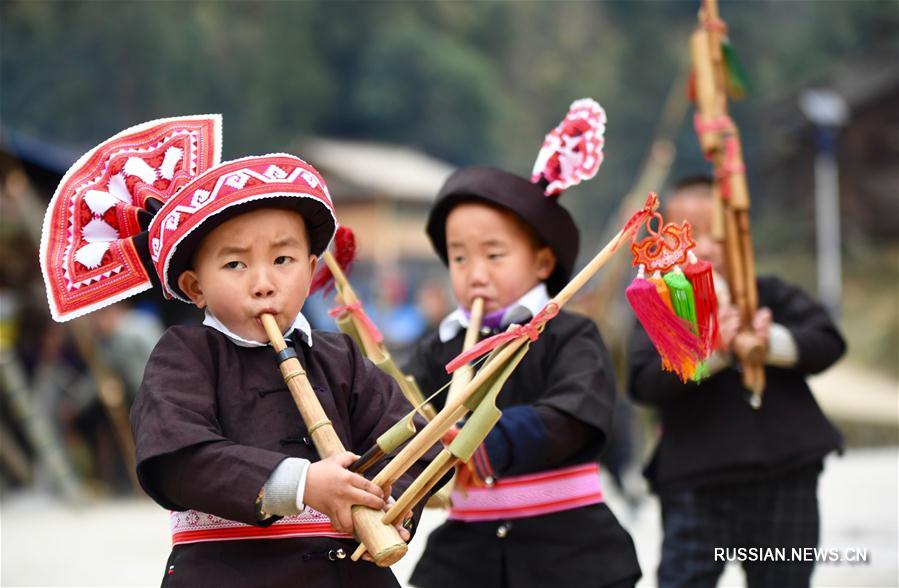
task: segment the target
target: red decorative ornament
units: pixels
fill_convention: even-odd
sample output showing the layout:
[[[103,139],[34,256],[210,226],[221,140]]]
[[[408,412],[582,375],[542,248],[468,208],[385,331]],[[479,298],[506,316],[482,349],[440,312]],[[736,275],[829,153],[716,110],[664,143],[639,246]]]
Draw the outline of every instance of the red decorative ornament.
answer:
[[[592,177],[596,174],[603,160],[604,134],[607,120],[604,109],[593,99],[585,98],[573,102],[566,116],[557,127],[547,134],[534,166],[531,181],[538,184],[541,180],[547,183],[545,195],[556,196],[568,188]]]
[[[356,240],[353,232],[349,227],[343,226],[338,227],[333,241],[334,249],[334,257],[342,271],[348,275],[356,254]],[[329,293],[334,287],[334,277],[327,264],[321,262],[321,267],[314,277],[310,286],[310,295],[321,290],[323,295]]]
[[[688,253],[696,244],[691,235],[692,229],[688,222],[684,221],[680,226],[673,223],[663,224],[662,214],[656,213],[651,217],[647,219],[646,226],[649,235],[639,242],[634,242],[631,247],[634,256],[633,265],[638,266],[643,265],[648,272],[660,271],[665,272],[677,265],[686,262]],[[653,230],[651,224],[653,217],[659,221],[660,230]]]
[[[152,265],[146,255],[146,229],[154,213],[190,181],[219,163],[221,147],[221,117],[217,115],[199,115],[155,120],[125,130],[97,146],[79,159],[66,173],[53,196],[44,219],[40,258],[51,314],[56,321],[65,321],[88,313],[151,288],[150,274]]]

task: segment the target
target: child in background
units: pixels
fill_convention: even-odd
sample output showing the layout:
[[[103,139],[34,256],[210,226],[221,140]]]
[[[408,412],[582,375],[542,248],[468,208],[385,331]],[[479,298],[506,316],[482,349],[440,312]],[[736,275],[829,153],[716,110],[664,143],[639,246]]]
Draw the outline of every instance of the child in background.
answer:
[[[740,326],[739,311],[719,294],[720,347],[706,363],[711,375],[699,384],[681,382],[675,374],[662,371],[659,356],[639,324],[631,341],[629,392],[634,399],[659,409],[662,435],[645,475],[661,500],[664,536],[657,582],[663,588],[714,587],[726,563],[713,555],[716,548],[810,548],[818,545],[819,521],[816,490],[824,456],[842,446],[841,435],[821,412],[804,378],[828,368],[845,352],[845,342],[825,309],[799,289],[771,276],[757,279],[759,306],[752,325],[757,335],[767,342],[764,401],[758,410],[752,408],[730,348]],[[665,218],[673,222],[690,221],[698,257],[710,262],[717,273],[722,271],[724,260],[722,247],[712,236],[713,195],[711,177],[690,177],[678,183],[666,204]],[[749,588],[809,586],[814,561],[743,562]],[[715,275],[716,291],[727,287],[720,273]]]
[[[497,404],[504,414],[471,461],[476,484],[454,490],[448,520],[429,536],[427,547],[411,578],[413,585],[425,587],[633,586],[640,574],[633,543],[603,500],[596,461],[610,431],[616,393],[611,361],[596,326],[590,319],[563,310],[548,323],[500,392]],[[424,390],[435,391],[448,380],[444,366],[460,352],[473,300],[484,299],[483,335],[489,335],[529,320],[568,282],[577,256],[579,235],[573,219],[555,198],[563,188],[594,175],[600,164],[605,114],[592,99],[575,102],[565,122],[549,136],[534,182],[492,167],[465,167],[456,172],[446,181],[430,214],[426,230],[434,249],[448,268],[458,307],[420,344],[406,368]]]

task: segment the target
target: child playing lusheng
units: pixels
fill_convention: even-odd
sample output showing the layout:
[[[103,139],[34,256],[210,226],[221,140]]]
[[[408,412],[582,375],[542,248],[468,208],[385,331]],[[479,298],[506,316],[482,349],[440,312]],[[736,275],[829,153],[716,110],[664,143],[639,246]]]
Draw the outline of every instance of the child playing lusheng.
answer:
[[[633,586],[640,574],[633,543],[603,500],[596,461],[610,428],[615,399],[615,387],[610,358],[593,321],[564,310],[550,322],[503,387],[496,403],[504,414],[470,462],[477,483],[453,494],[449,520],[430,535],[427,547],[410,580],[422,587]],[[571,113],[547,142],[559,145],[559,151],[541,152],[541,160],[549,159],[536,184],[497,168],[465,167],[451,176],[441,190],[428,220],[427,232],[438,255],[447,264],[459,309],[443,319],[438,330],[420,344],[407,368],[425,390],[437,390],[447,379],[444,366],[460,352],[471,306],[476,298],[484,299],[483,335],[503,330],[510,324],[527,322],[569,280],[578,251],[578,230],[569,213],[557,203],[555,185],[564,187],[593,176],[600,163],[605,114],[592,99],[573,103]]]
[[[206,311],[204,326],[175,326],[163,334],[150,359],[132,413],[139,479],[146,492],[171,513],[173,547],[163,579],[165,586],[397,586],[391,571],[366,563],[352,564],[345,555],[354,548],[352,505],[383,509],[388,495],[370,481],[345,469],[359,456],[348,451],[320,461],[283,379],[259,317],[271,313],[305,369],[306,374],[344,447],[365,448],[410,409],[392,380],[366,360],[345,335],[312,331],[301,312],[318,257],[328,246],[337,226],[326,184],[312,167],[290,154],[253,157],[218,164],[220,119],[211,116],[155,121],[123,132],[88,154],[66,175],[48,211],[42,255],[52,311],[58,320],[88,312],[150,286],[151,263],[167,296],[191,302]],[[98,286],[90,297],[66,284],[93,279]],[[114,281],[124,273],[108,271],[132,260],[132,277],[124,284]],[[415,467],[396,487],[398,493],[422,467]],[[131,237],[128,232],[148,226],[148,232]]]
[[[828,368],[845,352],[845,342],[825,310],[801,290],[774,277],[757,278],[759,307],[752,324],[757,335],[767,343],[764,401],[759,409],[752,408],[730,348],[741,324],[738,309],[719,294],[720,349],[706,363],[711,376],[699,384],[682,382],[675,374],[662,371],[660,358],[642,328],[637,328],[631,343],[629,389],[634,399],[660,409],[662,437],[645,474],[661,500],[664,535],[658,581],[661,587],[715,587],[726,563],[713,553],[720,548],[810,548],[818,545],[819,521],[816,490],[824,456],[842,446],[841,437],[819,408],[804,378]],[[723,270],[723,248],[712,236],[713,199],[711,178],[694,177],[681,180],[668,200],[665,217],[676,222],[686,220],[692,225],[696,256],[709,261],[717,272]],[[748,587],[808,587],[814,561],[744,561]],[[716,289],[726,285],[721,277],[715,275]]]

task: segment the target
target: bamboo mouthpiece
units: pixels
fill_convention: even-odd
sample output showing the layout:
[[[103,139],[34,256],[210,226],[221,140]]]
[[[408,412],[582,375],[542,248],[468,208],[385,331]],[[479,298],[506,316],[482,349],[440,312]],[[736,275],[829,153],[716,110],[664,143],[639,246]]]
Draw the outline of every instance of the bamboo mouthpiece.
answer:
[[[304,422],[317,451],[323,459],[335,454],[345,451],[344,447],[314,392],[302,366],[295,355],[281,361],[280,370]],[[371,553],[375,564],[381,567],[387,567],[395,563],[404,556],[408,548],[395,527],[382,523],[383,512],[357,505],[352,507],[352,516],[355,534],[360,542],[360,547]],[[279,353],[287,347],[282,334],[273,316],[264,313],[260,318],[274,350]]]

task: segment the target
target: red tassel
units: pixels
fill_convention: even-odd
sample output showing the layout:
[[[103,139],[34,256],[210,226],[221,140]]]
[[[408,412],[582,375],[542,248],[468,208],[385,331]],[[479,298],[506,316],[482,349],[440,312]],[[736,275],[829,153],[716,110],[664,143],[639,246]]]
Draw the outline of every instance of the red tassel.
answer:
[[[655,285],[645,279],[637,277],[626,290],[626,296],[637,317],[662,358],[663,366],[667,371],[673,371],[685,382],[694,377],[697,367],[704,356],[702,342],[692,331],[691,325],[671,312],[664,303],[658,293]]]
[[[356,245],[355,236],[351,229],[341,225],[337,230],[333,241],[334,251],[333,256],[344,273],[348,274],[356,253]],[[320,262],[320,269],[315,275],[310,286],[310,295],[320,290],[325,294],[329,293],[334,287],[334,279],[332,274],[326,263]]]
[[[719,336],[718,317],[718,306],[711,263],[704,261],[700,261],[691,255],[691,262],[683,266],[683,271],[693,287],[695,302],[697,323],[699,328],[699,335],[704,347],[706,356],[710,354],[717,346]]]

